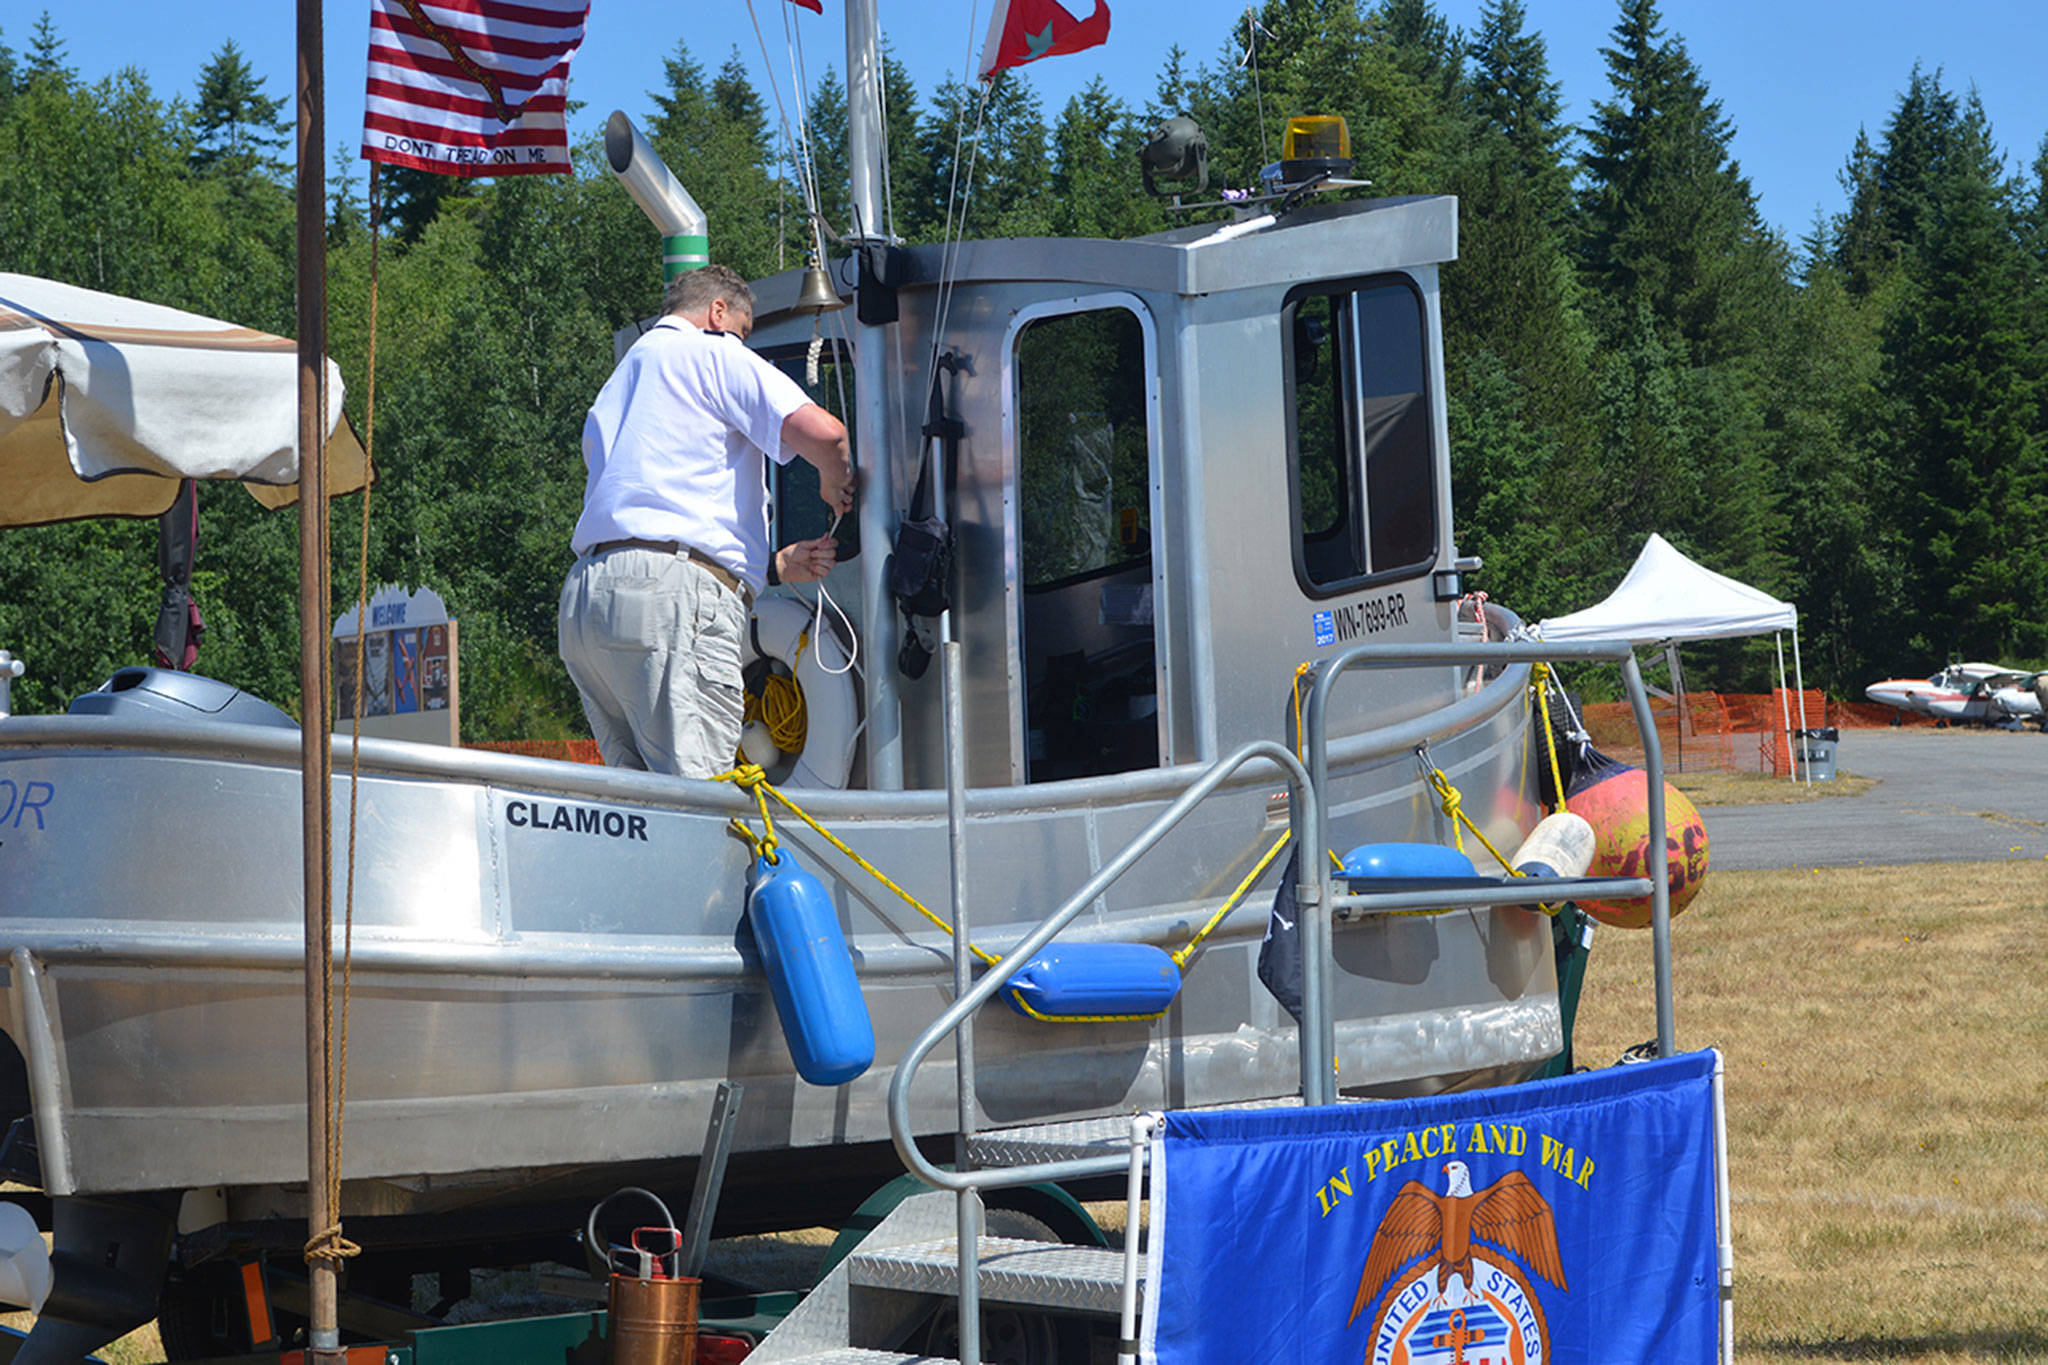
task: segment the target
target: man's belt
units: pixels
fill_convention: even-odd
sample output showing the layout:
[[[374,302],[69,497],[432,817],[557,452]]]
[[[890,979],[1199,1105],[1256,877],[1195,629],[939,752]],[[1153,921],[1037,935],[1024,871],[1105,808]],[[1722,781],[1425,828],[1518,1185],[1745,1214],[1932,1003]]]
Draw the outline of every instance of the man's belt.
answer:
[[[741,598],[742,602],[751,607],[753,591],[742,579],[706,555],[686,545],[671,541],[656,541],[630,538],[604,542],[594,545],[589,553],[594,556],[617,550],[634,549],[681,557],[701,566],[718,582]]]

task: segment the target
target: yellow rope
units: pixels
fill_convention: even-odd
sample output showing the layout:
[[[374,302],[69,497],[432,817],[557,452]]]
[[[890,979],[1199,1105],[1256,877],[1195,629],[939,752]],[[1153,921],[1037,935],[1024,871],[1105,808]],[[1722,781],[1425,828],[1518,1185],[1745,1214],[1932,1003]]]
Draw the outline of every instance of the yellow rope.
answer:
[[[1200,930],[1183,947],[1169,955],[1178,968],[1185,969],[1189,960],[1204,941],[1236,907],[1291,839],[1291,831],[1285,831],[1265,853]],[[1008,997],[1026,1016],[1045,1022],[1068,1023],[1126,1022],[1151,1021],[1164,1017],[1170,1008],[1147,1014],[1081,1016],[1043,1014],[1013,990]]]
[[[1291,831],[1284,831],[1279,838],[1240,882],[1227,899],[1188,943],[1171,955],[1177,966],[1185,967],[1188,960],[1202,943],[1234,909],[1291,839]]]
[[[741,764],[711,780],[733,782],[754,796],[765,833],[757,837],[745,822],[735,817],[729,824],[757,856],[775,863],[778,843],[767,804],[770,797],[950,937],[953,927],[823,826],[767,780],[764,771],[754,764]],[[1189,958],[1239,904],[1292,836],[1284,832],[1190,941],[1170,955],[1177,967],[1185,967]],[[1166,1011],[1146,1015],[1052,1016],[1041,1014],[1013,994],[1011,998],[1028,1016],[1052,1022],[1115,1022],[1160,1019]],[[986,965],[994,965],[1001,959],[970,941],[967,949]]]
[[[777,843],[767,803],[771,797],[934,925],[951,936],[951,926],[814,819],[798,805],[767,781],[765,773],[755,764],[742,764],[727,772],[716,775],[712,780],[733,782],[754,795],[766,833],[758,841],[742,820],[734,819],[731,824],[757,855],[776,863],[774,853]],[[969,941],[967,948],[985,964],[993,965],[1001,959]]]
[[[1495,861],[1513,877],[1525,875],[1512,867],[1508,860],[1469,817],[1462,811],[1462,795],[1429,756],[1426,746],[1418,746],[1416,753],[1425,777],[1438,794],[1441,807],[1445,816],[1453,821],[1454,840],[1460,852],[1464,849],[1461,829],[1469,829]]]
[[[801,685],[792,677],[772,673],[764,679],[758,708],[759,716],[769,727],[770,737],[778,749],[787,755],[799,753],[804,749],[807,738],[807,704]]]
[[[1561,774],[1554,728],[1551,721],[1548,693],[1552,669],[1547,662],[1537,662],[1532,669],[1532,679],[1542,716],[1547,755],[1552,775],[1556,809],[1564,810],[1565,789]]]

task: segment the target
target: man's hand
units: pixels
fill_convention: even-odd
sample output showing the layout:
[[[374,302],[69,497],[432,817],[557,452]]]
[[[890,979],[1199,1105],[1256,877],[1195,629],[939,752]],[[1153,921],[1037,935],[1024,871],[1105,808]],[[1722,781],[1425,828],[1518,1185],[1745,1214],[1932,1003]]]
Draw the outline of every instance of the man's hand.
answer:
[[[779,550],[776,555],[777,577],[783,583],[808,583],[824,578],[830,573],[836,562],[836,540],[831,534],[816,539],[796,542]]]
[[[852,511],[854,503],[852,473],[849,466],[843,462],[836,467],[828,464],[819,468],[821,498],[836,516],[844,516]]]
[[[844,515],[852,510],[854,494],[849,442],[844,425],[816,404],[807,404],[785,419],[781,432],[782,442],[819,471],[821,498],[835,514]]]

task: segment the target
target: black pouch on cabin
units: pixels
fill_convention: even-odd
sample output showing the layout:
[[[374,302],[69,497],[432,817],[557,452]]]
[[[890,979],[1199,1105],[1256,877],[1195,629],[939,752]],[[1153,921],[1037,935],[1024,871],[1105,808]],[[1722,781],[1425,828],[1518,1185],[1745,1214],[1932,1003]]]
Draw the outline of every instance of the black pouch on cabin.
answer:
[[[949,609],[954,542],[952,525],[937,515],[930,445],[926,446],[909,507],[899,523],[887,573],[889,591],[906,617],[906,633],[897,666],[912,680],[922,675],[932,653],[918,631],[915,618],[940,616]],[[939,375],[935,373],[925,437],[950,443],[961,433],[959,423],[942,412]]]
[[[889,566],[889,590],[907,616],[940,616],[949,607],[949,584],[953,552],[952,529],[947,523],[932,516],[902,520],[898,527],[895,548]]]

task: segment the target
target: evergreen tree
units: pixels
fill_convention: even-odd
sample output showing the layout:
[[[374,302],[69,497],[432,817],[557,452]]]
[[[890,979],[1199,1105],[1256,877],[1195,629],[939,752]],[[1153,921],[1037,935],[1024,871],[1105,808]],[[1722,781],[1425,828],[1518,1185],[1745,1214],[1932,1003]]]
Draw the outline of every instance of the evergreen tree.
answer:
[[[1833,219],[1817,246],[1826,252],[1843,273],[1844,282],[1857,296],[1867,295],[1875,285],[1878,276],[1898,265],[1897,244],[1889,238],[1881,212],[1879,193],[1880,159],[1863,128],[1859,127],[1855,144],[1838,178],[1847,198],[1847,208]]]
[[[1584,263],[1610,325],[1624,319],[1637,300],[1647,303],[1655,320],[1687,344],[1690,358],[1707,364],[1746,352],[1783,305],[1784,260],[1761,224],[1749,185],[1728,153],[1734,132],[1678,37],[1664,42],[1655,0],[1622,0],[1614,47],[1603,49],[1614,95],[1596,106],[1583,161],[1588,179],[1580,198]]]
[[[919,143],[930,167],[922,211],[943,231],[950,196],[955,235],[994,237],[1048,235],[1053,229],[1048,193],[1051,179],[1046,131],[1037,95],[1017,70],[1000,71],[991,86],[969,86],[949,79],[935,90]]]
[[[686,44],[679,43],[673,55],[664,61],[667,88],[652,95],[657,111],[649,121],[648,136],[652,145],[704,211],[708,219],[711,257],[752,279],[776,270],[781,205],[769,169],[772,157],[761,102],[748,83],[736,50],[713,81],[706,82],[702,66],[691,56]]]
[[[58,36],[47,8],[40,15],[34,30],[27,54],[26,77],[29,82],[47,78],[66,84],[76,83],[78,75],[76,69],[65,64],[66,45]]]
[[[385,231],[402,243],[415,243],[444,212],[470,212],[480,207],[477,201],[485,182],[473,177],[455,176],[393,164],[380,164],[375,171]]]
[[[916,87],[907,70],[885,44],[882,56],[885,135],[885,211],[895,234],[907,241],[936,240],[939,224],[932,218],[929,155],[922,143]],[[847,93],[836,71],[828,67],[810,100],[809,125],[815,180],[822,211],[834,230],[842,235],[851,235],[849,136]]]
[[[1052,230],[1055,235],[1124,238],[1164,228],[1164,214],[1142,188],[1138,157],[1144,134],[1128,108],[1097,78],[1067,102],[1053,131]]]
[[[920,241],[935,239],[935,225],[917,215],[918,208],[930,202],[931,167],[921,139],[917,89],[907,70],[885,42],[882,55],[884,81],[888,203],[892,207],[896,232],[906,240]]]
[[[1571,176],[1563,151],[1567,134],[1561,123],[1561,84],[1551,77],[1542,35],[1524,32],[1526,13],[1520,0],[1495,0],[1482,10],[1480,27],[1469,43],[1471,108],[1484,127],[1494,129],[1511,148],[1513,172],[1540,207],[1548,223],[1561,229],[1570,210]]]
[[[834,232],[844,236],[854,233],[850,215],[849,128],[846,90],[835,69],[827,67],[809,100],[807,123],[810,154],[810,172],[818,200],[818,209]],[[805,168],[798,164],[792,167],[793,174],[801,178]],[[793,153],[799,160],[803,154],[799,148]]]
[[[16,55],[4,42],[0,42],[0,123],[4,123],[8,110],[23,79]]]
[[[2044,380],[2039,328],[2030,311],[2039,295],[2013,200],[1981,105],[1973,95],[1961,109],[1933,83],[1931,89],[1909,89],[1907,98],[1934,112],[1903,130],[1909,149],[1936,148],[1931,160],[1916,163],[1910,217],[1919,237],[1906,266],[1907,287],[1885,330],[1882,388],[1895,421],[1891,449],[1906,490],[1902,512],[1919,599],[1900,647],[1917,652],[2039,656],[2048,645],[2038,606],[2048,588],[2048,545],[2034,529],[2048,524],[2048,438],[2043,421]]]
[[[263,79],[252,70],[234,40],[228,39],[202,70],[192,114],[195,142],[191,163],[202,171],[224,166],[242,170],[274,166],[287,141],[282,116],[284,100],[265,94]]]

